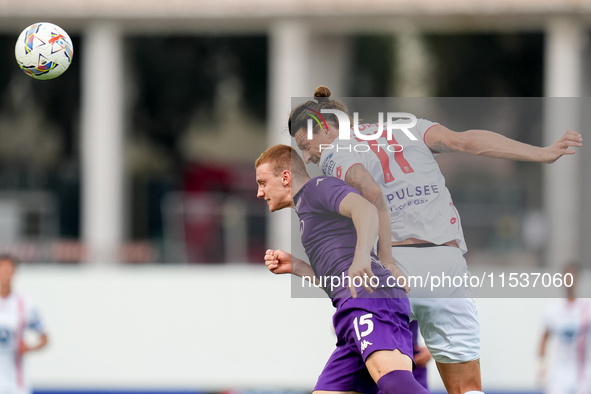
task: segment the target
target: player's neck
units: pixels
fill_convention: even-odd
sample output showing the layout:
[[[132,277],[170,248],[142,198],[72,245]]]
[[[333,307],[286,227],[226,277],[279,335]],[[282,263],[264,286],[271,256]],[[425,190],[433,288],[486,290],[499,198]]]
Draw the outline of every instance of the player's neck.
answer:
[[[292,176],[291,185],[291,191],[292,201],[294,196],[300,191],[304,184],[308,182],[311,178],[309,177]]]

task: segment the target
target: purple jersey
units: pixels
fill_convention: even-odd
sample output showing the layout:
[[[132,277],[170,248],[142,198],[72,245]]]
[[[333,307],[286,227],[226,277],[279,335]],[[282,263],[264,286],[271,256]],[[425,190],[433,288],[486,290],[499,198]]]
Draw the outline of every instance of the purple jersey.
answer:
[[[350,298],[351,294],[348,288],[348,282],[344,280],[353,261],[357,240],[357,234],[352,219],[341,215],[339,209],[341,201],[350,193],[360,194],[356,190],[337,178],[333,177],[319,176],[308,181],[295,196],[296,212],[300,221],[301,240],[315,274],[321,281],[325,290],[336,306],[335,299],[343,299]],[[377,257],[372,251],[372,271],[379,280],[378,288],[391,288],[396,286],[390,272],[379,262]],[[382,291],[375,291],[371,296],[362,287],[358,287],[358,297],[390,297],[386,289]],[[336,279],[344,278],[337,284]],[[394,292],[394,297],[398,296],[398,292]]]

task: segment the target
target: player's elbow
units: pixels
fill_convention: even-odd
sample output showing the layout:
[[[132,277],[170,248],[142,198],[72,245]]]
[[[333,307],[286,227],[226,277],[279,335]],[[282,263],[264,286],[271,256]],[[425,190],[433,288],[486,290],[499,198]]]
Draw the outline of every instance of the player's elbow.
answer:
[[[475,141],[470,131],[470,130],[462,132],[456,133],[455,132],[453,141],[450,143],[450,147],[453,151],[467,153],[471,153],[475,146]]]
[[[468,130],[462,133],[458,133],[457,140],[455,143],[455,151],[460,152],[467,153],[473,155],[480,155],[484,153],[486,149],[483,149],[482,139],[480,134],[479,134],[478,130]]]
[[[380,200],[384,198],[383,196],[383,192],[381,188],[377,183],[373,182],[367,182],[362,191],[362,196],[367,200],[373,204],[374,208],[379,204]]]
[[[356,218],[365,218],[369,219],[378,218],[378,210],[375,205],[366,200],[360,199],[358,203],[352,208],[351,217],[354,221]]]
[[[380,226],[378,225],[379,219],[378,210],[376,206],[367,201],[363,201],[363,203],[359,204],[356,208],[356,216],[361,219],[362,218],[366,220],[372,227],[376,227],[376,229]]]
[[[378,218],[378,210],[376,206],[372,204],[363,204],[366,205],[366,215],[369,215],[367,216]]]

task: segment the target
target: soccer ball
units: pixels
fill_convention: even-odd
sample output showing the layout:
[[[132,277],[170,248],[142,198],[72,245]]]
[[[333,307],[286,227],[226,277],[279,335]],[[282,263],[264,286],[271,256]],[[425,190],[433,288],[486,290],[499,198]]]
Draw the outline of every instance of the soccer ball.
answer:
[[[36,79],[44,80],[56,78],[67,70],[72,60],[73,52],[73,47],[71,39],[66,32],[55,24],[44,22],[39,22],[31,25],[24,29],[17,40],[15,48],[15,56],[18,64],[23,71],[28,75]]]

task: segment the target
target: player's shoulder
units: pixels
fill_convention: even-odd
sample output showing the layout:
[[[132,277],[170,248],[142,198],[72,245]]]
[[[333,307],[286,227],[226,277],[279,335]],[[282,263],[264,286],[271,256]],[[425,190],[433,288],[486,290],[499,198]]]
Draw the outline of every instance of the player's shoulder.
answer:
[[[345,182],[338,178],[330,176],[322,175],[311,179],[309,183],[313,188],[325,188],[343,186],[349,186]]]
[[[438,122],[434,121],[424,118],[417,118],[417,124],[420,123],[438,124],[439,124]]]
[[[339,193],[346,188],[350,188],[345,182],[337,178],[330,176],[321,175],[313,178],[304,185],[304,189],[302,195],[306,197],[307,200],[313,199],[318,200],[318,199],[322,200],[325,198],[333,196]]]
[[[29,295],[24,293],[19,292],[14,294],[15,298],[15,299],[18,303],[22,303],[23,306],[28,309],[31,308],[36,308],[37,303],[36,302],[34,298]]]
[[[589,299],[578,298],[576,299],[577,305],[584,313],[589,313],[591,310],[591,300]]]

